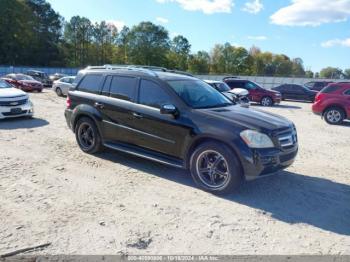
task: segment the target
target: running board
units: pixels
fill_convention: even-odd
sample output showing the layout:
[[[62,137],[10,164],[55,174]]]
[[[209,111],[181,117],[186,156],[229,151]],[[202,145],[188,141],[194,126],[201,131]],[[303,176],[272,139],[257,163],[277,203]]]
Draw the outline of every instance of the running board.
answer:
[[[111,149],[119,151],[139,157],[151,160],[156,162],[175,167],[180,168],[185,168],[184,165],[183,161],[180,160],[172,157],[165,156],[155,152],[149,151],[151,150],[141,149],[132,145],[128,145],[117,143],[105,142],[104,146]]]

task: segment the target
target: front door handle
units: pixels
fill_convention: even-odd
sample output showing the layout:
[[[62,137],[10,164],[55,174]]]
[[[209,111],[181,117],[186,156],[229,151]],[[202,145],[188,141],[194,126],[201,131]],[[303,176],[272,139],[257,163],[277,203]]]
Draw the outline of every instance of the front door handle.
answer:
[[[95,108],[103,109],[104,107],[105,106],[101,103],[96,102],[94,105]]]
[[[136,118],[140,119],[144,117],[140,114],[135,112],[131,114]]]

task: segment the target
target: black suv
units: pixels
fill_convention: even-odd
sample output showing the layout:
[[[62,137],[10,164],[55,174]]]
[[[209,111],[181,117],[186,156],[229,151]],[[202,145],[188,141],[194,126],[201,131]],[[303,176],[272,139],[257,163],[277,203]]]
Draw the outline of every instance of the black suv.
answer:
[[[90,67],[79,72],[73,88],[69,91],[65,115],[68,125],[75,134],[78,145],[84,152],[95,153],[106,147],[180,168],[189,169],[195,182],[205,190],[215,193],[226,193],[236,188],[244,179],[249,180],[283,169],[292,164],[298,150],[296,130],[293,123],[282,117],[261,111],[244,108],[233,103],[220,93],[204,82],[191,76],[154,69],[136,67],[121,67]]]
[[[308,82],[304,84],[305,86],[311,90],[318,91],[320,91],[325,87],[331,83],[333,82],[329,81],[311,81],[313,82]]]
[[[51,87],[53,82],[45,72],[38,71],[36,70],[29,70],[25,73],[28,75],[32,77],[36,80],[40,82],[46,87]]]

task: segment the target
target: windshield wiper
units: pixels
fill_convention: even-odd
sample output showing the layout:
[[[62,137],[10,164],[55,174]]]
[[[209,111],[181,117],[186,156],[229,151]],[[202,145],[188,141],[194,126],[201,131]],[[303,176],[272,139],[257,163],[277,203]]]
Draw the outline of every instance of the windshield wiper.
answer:
[[[231,106],[235,104],[232,103],[225,103],[221,104],[214,105],[199,107],[195,107],[195,109],[204,109],[217,108]]]

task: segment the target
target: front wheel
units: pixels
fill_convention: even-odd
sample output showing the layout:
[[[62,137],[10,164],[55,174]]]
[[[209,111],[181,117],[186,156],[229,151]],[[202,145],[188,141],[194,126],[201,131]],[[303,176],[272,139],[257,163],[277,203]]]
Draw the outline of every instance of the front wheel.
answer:
[[[324,114],[325,121],[329,124],[334,125],[341,124],[343,121],[345,117],[344,111],[341,109],[336,107],[332,107],[332,108],[327,109]]]
[[[56,90],[56,94],[60,97],[64,96],[63,95],[63,92],[62,92],[61,88],[57,87]]]
[[[86,117],[81,117],[83,118],[79,119],[76,125],[75,130],[76,139],[78,144],[83,152],[93,154],[99,152],[102,148],[102,143],[100,135],[96,125],[95,124],[91,119]]]
[[[197,185],[206,191],[217,194],[225,194],[233,192],[241,184],[243,175],[238,161],[233,151],[229,148],[226,145],[214,142],[208,142],[210,143],[205,143],[199,146],[193,153],[190,160],[190,168],[191,174]]]
[[[266,96],[262,98],[260,103],[261,103],[262,106],[267,106],[265,107],[270,106],[274,105],[273,104],[273,101],[270,97]]]

